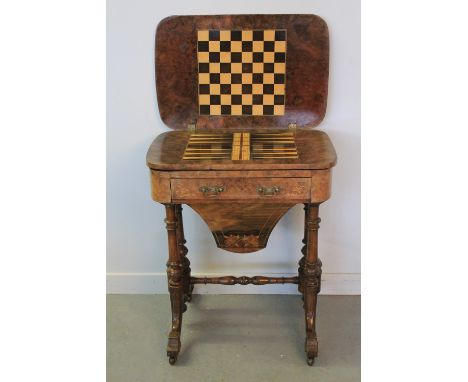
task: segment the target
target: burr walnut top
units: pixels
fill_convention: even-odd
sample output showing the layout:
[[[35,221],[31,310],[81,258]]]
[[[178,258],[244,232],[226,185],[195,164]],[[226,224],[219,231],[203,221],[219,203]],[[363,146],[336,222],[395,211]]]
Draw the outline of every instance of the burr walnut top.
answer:
[[[244,170],[301,169],[314,170],[329,169],[335,165],[337,159],[335,150],[327,134],[321,131],[313,130],[298,130],[293,132],[297,153],[293,158],[277,158],[273,159],[261,157],[257,160],[253,155],[247,160],[232,160],[231,158],[221,159],[188,160],[184,158],[191,134],[185,131],[173,131],[160,134],[152,143],[147,154],[147,164],[151,169],[175,171],[180,170]],[[249,132],[255,133],[255,130],[249,129]],[[268,130],[273,133],[280,130]],[[223,133],[217,128],[216,133]],[[267,131],[262,128],[262,132]]]

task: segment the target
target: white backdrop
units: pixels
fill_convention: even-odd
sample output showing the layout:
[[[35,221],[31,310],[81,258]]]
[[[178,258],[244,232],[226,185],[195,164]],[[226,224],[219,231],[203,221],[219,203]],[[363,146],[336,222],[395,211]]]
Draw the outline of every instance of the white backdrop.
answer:
[[[165,266],[167,258],[167,242],[163,206],[153,202],[150,196],[149,172],[145,163],[146,150],[156,135],[168,130],[160,119],[156,101],[154,78],[154,34],[157,23],[166,16],[189,14],[284,13],[312,13],[321,16],[329,25],[331,53],[328,109],[325,119],[318,128],[330,135],[338,154],[338,163],[334,170],[332,198],[321,206],[321,228],[319,232],[319,254],[323,263],[323,294],[360,294],[360,0],[282,1],[251,1],[221,2],[199,0],[195,1],[109,0],[107,4],[107,289],[108,293],[167,293]],[[216,248],[214,240],[205,223],[188,207],[184,207],[184,222],[193,274],[209,275],[229,274],[240,275],[289,275],[297,272],[303,229],[303,211],[301,205],[293,208],[286,214],[273,231],[266,249],[252,254],[234,254]],[[295,285],[264,286],[197,286],[196,293],[297,293]]]

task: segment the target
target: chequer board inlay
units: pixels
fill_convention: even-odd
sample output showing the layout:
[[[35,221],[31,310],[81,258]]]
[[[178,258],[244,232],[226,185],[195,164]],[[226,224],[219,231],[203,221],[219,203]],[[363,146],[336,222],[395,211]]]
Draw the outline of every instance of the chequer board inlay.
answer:
[[[257,116],[268,115],[279,116],[284,115],[285,109],[286,51],[286,30],[279,29],[275,30],[198,30],[198,49],[199,115],[218,115]]]

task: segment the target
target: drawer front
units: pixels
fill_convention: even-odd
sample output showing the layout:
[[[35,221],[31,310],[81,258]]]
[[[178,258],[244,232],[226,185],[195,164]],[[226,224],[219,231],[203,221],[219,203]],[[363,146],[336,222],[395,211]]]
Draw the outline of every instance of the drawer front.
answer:
[[[287,200],[306,201],[310,199],[310,178],[209,178],[205,179],[171,179],[171,192],[173,201],[184,200],[249,200],[255,199],[274,200]]]

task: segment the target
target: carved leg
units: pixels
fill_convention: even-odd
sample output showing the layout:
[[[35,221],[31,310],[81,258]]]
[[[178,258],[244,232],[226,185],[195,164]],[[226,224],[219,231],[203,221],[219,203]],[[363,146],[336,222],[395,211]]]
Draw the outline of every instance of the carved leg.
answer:
[[[309,218],[309,204],[304,204],[305,217],[304,222],[304,237],[302,241],[303,245],[304,244],[301,250],[302,255],[303,255],[298,264],[299,265],[298,272],[299,281],[298,284],[298,289],[299,291],[302,295],[302,301],[304,301],[304,282],[303,273],[305,260],[307,252],[307,233],[308,231],[307,226],[307,222]]]
[[[176,362],[181,346],[180,340],[182,320],[183,298],[183,268],[181,256],[178,246],[177,239],[177,218],[175,205],[171,204],[166,204],[166,218],[165,220],[168,233],[168,238],[169,258],[167,265],[168,287],[171,301],[172,321],[171,330],[168,337],[167,354],[169,358],[169,362],[172,366]]]
[[[182,262],[183,270],[183,284],[184,302],[190,302],[192,299],[192,293],[194,285],[190,283],[191,272],[189,259],[187,257],[188,250],[185,245],[186,241],[184,235],[183,221],[182,212],[182,205],[176,205],[177,227],[177,238],[178,246]],[[184,311],[186,310],[186,306],[184,303]]]
[[[318,257],[318,232],[320,219],[318,215],[319,204],[311,204],[306,212],[306,247],[306,254],[303,265],[303,278],[304,300],[306,335],[305,350],[307,354],[307,362],[311,367],[318,352],[318,345],[315,328],[316,318],[316,311],[317,295],[320,290],[321,268],[321,263]]]

